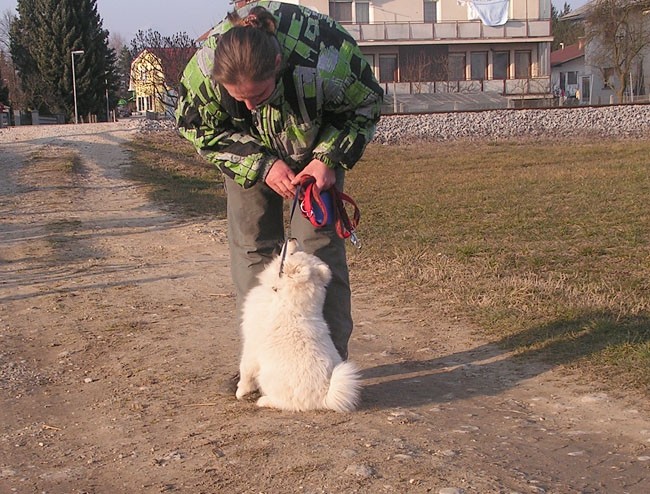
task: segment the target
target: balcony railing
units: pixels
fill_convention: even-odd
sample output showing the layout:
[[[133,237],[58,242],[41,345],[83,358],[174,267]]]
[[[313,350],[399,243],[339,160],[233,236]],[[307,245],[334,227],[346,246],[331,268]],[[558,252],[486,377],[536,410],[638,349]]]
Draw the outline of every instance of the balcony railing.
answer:
[[[502,96],[529,96],[550,95],[551,82],[549,76],[521,79],[495,80],[434,81],[430,82],[385,82],[381,84],[384,88],[386,94],[394,93],[399,95],[418,94],[461,93],[467,94],[490,93],[498,94]]]
[[[487,26],[479,21],[456,21],[432,23],[416,22],[387,22],[368,24],[343,24],[357,42],[385,41],[464,40],[522,39],[529,38],[550,37],[550,22],[546,20],[510,20],[505,25],[494,27]]]

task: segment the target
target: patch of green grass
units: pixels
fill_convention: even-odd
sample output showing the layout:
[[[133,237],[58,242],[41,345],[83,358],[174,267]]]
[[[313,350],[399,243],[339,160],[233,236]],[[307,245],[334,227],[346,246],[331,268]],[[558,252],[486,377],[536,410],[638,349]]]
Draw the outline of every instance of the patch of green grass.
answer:
[[[373,273],[379,283],[395,285],[390,291],[410,303],[440,303],[475,322],[496,341],[523,354],[534,354],[556,363],[581,366],[617,384],[650,389],[650,204],[645,199],[650,191],[650,141],[609,141],[589,142],[531,142],[438,143],[385,147],[372,144],[345,184],[364,212],[359,230],[365,251],[354,260],[357,271]]]
[[[129,143],[128,148],[131,153],[131,164],[125,172],[129,178],[147,185],[151,199],[177,214],[185,216],[207,216],[224,219],[226,211],[225,193],[223,189],[222,174],[198,155],[189,142],[174,132],[157,132],[142,135]]]

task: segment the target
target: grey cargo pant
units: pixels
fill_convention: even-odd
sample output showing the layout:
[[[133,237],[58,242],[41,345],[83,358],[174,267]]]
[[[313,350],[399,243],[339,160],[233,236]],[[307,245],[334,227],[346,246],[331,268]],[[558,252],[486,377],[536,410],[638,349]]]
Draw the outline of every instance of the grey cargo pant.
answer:
[[[236,292],[238,309],[249,290],[257,284],[257,276],[274,256],[278,254],[284,241],[283,199],[261,181],[246,190],[225,176],[225,186],[227,194],[227,207],[229,244],[231,260],[231,272]],[[333,342],[342,358],[346,361],[348,353],[348,343],[353,327],[351,312],[351,296],[348,270],[344,240],[338,237],[333,226],[329,225],[322,228],[315,228],[296,208],[291,225],[291,235],[296,238],[304,250],[319,257],[329,266],[332,272],[332,280],[328,286],[323,312],[325,320],[329,326]],[[337,170],[337,187],[342,191],[344,175],[343,170]]]

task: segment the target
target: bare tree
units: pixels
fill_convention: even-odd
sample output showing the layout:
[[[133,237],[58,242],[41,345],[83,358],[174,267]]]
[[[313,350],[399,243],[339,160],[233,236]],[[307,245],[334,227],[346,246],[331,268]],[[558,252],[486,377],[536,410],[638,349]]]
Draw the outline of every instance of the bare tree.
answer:
[[[109,47],[113,49],[118,54],[122,48],[126,46],[126,42],[123,36],[119,33],[115,33],[111,32],[109,35]]]
[[[7,9],[0,14],[0,87],[6,88],[7,95],[5,103],[9,103],[10,106],[17,108],[23,108],[27,103],[27,98],[21,87],[10,52],[10,31],[12,22],[15,20],[16,16],[10,9]]]
[[[424,87],[433,85],[435,92],[435,86],[437,82],[443,82],[447,81],[449,72],[448,61],[448,53],[444,50],[437,50],[430,47],[412,47],[399,52],[403,61],[400,65],[401,82],[409,82],[411,86],[411,91],[414,95],[422,93]]]
[[[14,18],[15,18],[15,14],[13,14],[11,10],[7,9],[0,13],[0,51],[7,53],[9,52],[10,44],[10,28]]]
[[[8,92],[8,100],[9,106],[16,108],[25,108],[28,102],[28,98],[22,89],[20,82],[10,55],[7,53],[0,51],[0,76],[2,80],[0,86],[6,87]]]
[[[623,101],[627,90],[631,75],[638,72],[642,59],[643,52],[650,46],[650,0],[593,0],[585,16],[586,38],[588,42],[588,55],[589,63],[599,68],[602,73],[604,82],[615,92],[619,102]]]
[[[405,69],[403,72],[403,82],[411,82],[414,94],[420,94],[422,91],[422,86],[424,82],[431,81],[432,79],[430,75],[433,61],[424,51],[421,51],[414,56],[408,57],[405,65]]]

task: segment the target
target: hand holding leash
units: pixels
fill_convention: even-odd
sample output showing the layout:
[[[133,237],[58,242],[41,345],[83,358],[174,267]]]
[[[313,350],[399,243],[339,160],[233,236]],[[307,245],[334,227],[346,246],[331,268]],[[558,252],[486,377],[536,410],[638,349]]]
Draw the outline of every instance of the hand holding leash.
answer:
[[[333,187],[322,193],[326,197],[330,194],[331,200],[324,199],[315,183],[314,177],[304,175],[295,194],[302,193],[301,210],[304,215],[317,229],[333,222],[338,236],[343,239],[349,238],[354,246],[360,249],[360,242],[355,232],[360,220],[360,210],[351,197]],[[348,215],[346,204],[352,206],[353,210],[352,218]],[[330,208],[326,207],[330,202]]]
[[[343,239],[349,238],[352,244],[358,248],[362,248],[356,233],[356,228],[360,220],[360,210],[351,197],[339,191],[334,187],[324,192],[325,200],[317,187],[315,177],[308,175],[302,175],[296,189],[290,213],[289,228],[286,235],[284,244],[281,251],[280,276],[282,276],[284,263],[287,253],[287,244],[292,239],[290,227],[296,208],[300,203],[300,209],[302,213],[315,227],[320,228],[333,222],[338,236]],[[346,209],[346,204],[353,206],[353,215],[351,220]]]
[[[312,159],[305,167],[305,168],[296,175],[292,181],[293,185],[298,186],[302,181],[304,176],[310,176],[314,178],[315,183],[320,191],[328,190],[334,186],[336,182],[336,171],[332,168],[328,167],[325,163],[317,159]]]

